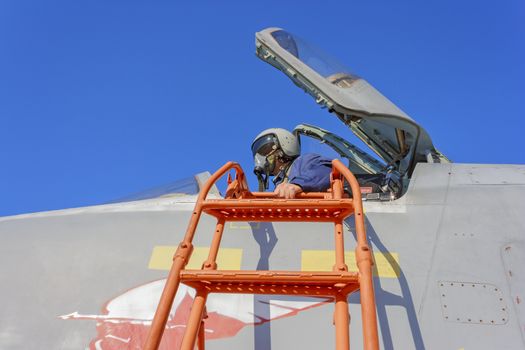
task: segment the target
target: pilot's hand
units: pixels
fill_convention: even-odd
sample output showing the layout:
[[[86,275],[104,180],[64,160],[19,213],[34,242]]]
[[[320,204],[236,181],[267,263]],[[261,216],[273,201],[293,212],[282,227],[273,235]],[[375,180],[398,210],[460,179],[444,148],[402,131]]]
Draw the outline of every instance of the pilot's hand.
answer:
[[[276,188],[274,192],[277,196],[278,197],[282,198],[291,199],[295,198],[296,195],[302,192],[302,188],[299,186],[294,184],[288,183],[280,183]]]

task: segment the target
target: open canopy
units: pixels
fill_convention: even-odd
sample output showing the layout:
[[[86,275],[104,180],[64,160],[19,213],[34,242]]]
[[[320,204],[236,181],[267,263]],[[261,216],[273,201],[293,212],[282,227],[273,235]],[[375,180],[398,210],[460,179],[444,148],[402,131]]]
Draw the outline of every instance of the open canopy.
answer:
[[[334,113],[360,138],[367,144],[387,163],[394,166],[402,173],[410,174],[418,161],[438,161],[447,159],[435,149],[427,132],[406,114],[362,78],[352,73],[337,61],[301,39],[279,28],[268,28],[256,34],[256,52],[259,57],[282,71],[298,86],[314,97],[317,103]]]

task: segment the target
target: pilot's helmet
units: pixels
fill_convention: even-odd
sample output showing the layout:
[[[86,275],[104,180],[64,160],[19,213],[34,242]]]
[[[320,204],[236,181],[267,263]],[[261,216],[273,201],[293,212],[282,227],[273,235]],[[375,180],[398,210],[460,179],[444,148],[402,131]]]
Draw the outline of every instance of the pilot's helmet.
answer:
[[[280,128],[271,128],[263,131],[258,135],[253,142],[251,147],[253,156],[259,154],[264,157],[268,155],[273,151],[280,149],[286,158],[293,159],[300,155],[300,143],[298,137],[287,130]]]

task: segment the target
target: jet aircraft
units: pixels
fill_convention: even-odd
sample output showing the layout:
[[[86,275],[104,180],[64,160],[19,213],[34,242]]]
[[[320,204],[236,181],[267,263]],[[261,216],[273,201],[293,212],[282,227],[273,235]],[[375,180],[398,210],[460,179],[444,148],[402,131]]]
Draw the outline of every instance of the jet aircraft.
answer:
[[[523,349],[525,345],[525,237],[525,165],[455,164],[437,150],[425,129],[363,79],[297,36],[277,27],[256,32],[256,55],[282,72],[297,86],[307,92],[332,117],[341,120],[341,130],[349,129],[370,148],[371,154],[321,126],[300,124],[294,129],[303,143],[318,142],[347,165],[360,182],[364,205],[368,240],[374,256],[374,281],[380,349]],[[104,205],[27,214],[0,218],[0,295],[3,299],[0,321],[0,349],[142,349],[177,245],[182,238],[198,194],[211,173],[205,172],[163,187]],[[238,294],[211,294],[208,300],[205,328],[208,349],[334,349],[333,303],[329,298]],[[220,269],[330,271],[333,263],[332,227],[325,223],[258,223],[248,222],[227,224],[218,257]],[[181,283],[169,316],[160,349],[178,349],[195,291]],[[188,267],[199,268],[207,253],[215,223],[212,218],[203,215],[194,241],[195,249]],[[350,346],[355,349],[363,347],[358,291],[350,296]],[[353,220],[348,219],[344,231],[349,270],[357,271],[352,255],[355,244]],[[223,193],[214,185],[208,197],[222,199]]]

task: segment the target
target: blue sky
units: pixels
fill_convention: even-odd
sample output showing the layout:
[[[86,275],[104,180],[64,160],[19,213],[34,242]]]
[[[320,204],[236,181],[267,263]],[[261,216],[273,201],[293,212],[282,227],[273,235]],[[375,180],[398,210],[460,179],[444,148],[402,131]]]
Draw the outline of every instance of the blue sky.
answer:
[[[250,143],[259,130],[276,126],[291,128],[302,122],[313,123],[345,136],[349,131],[279,72],[254,56],[254,32],[270,26],[279,26],[309,40],[338,58],[393,101],[428,131],[437,147],[456,163],[525,163],[524,131],[525,101],[525,3],[521,1],[484,2],[480,1],[386,2],[241,1],[237,2],[199,1],[173,2],[95,1],[6,1],[0,2],[0,216],[102,203],[207,170],[213,171],[228,160],[237,160],[251,173]]]

